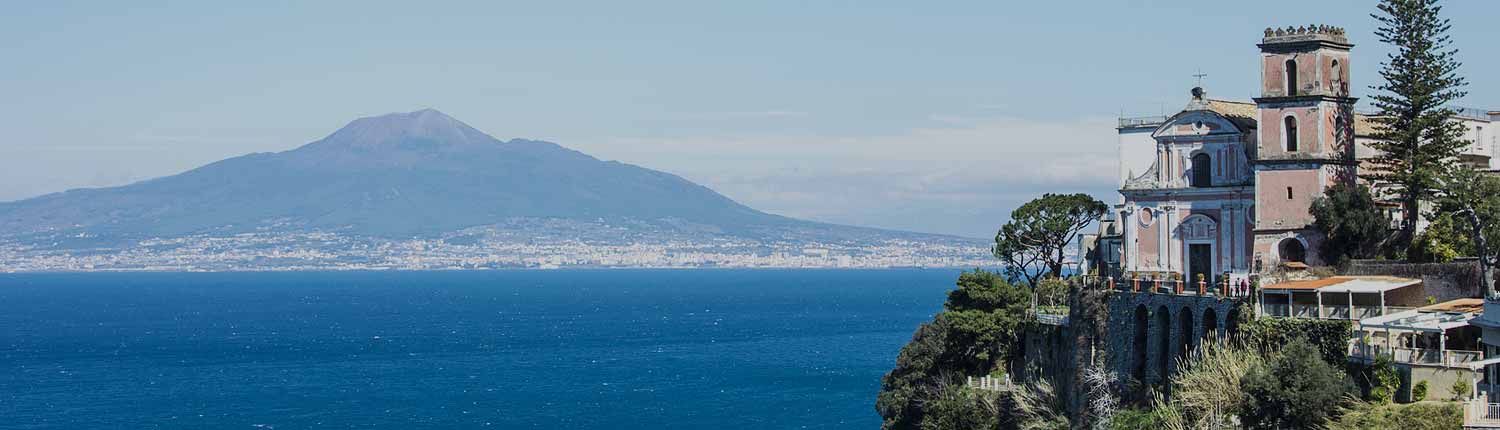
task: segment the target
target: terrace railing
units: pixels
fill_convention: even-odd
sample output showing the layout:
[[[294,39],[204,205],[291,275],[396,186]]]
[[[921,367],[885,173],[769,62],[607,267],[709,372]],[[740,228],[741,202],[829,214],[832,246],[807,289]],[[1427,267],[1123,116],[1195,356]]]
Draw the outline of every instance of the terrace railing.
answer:
[[[1331,319],[1349,319],[1350,311],[1349,306],[1331,305],[1325,305],[1323,308],[1323,312],[1324,318]]]
[[[1478,399],[1469,402],[1464,409],[1464,427],[1469,428],[1491,428],[1500,427],[1500,404],[1490,403],[1483,399]]]
[[[1287,317],[1291,315],[1290,310],[1290,306],[1286,304],[1265,304],[1263,308],[1266,315],[1268,316],[1283,317]]]
[[[1178,280],[1158,273],[1156,277],[1145,276],[1139,277],[1108,277],[1092,275],[1082,276],[1086,288],[1097,290],[1108,290],[1124,292],[1135,292],[1161,294],[1188,295],[1223,297],[1239,297],[1250,295],[1249,286],[1237,286],[1219,281],[1192,281]]]
[[[999,377],[985,376],[979,377],[969,376],[967,379],[967,386],[976,389],[994,391],[1007,391],[1014,390],[1015,386],[1009,374]]]
[[[1479,351],[1455,350],[1444,350],[1421,348],[1390,348],[1384,345],[1366,344],[1358,339],[1352,339],[1348,353],[1349,360],[1371,362],[1377,357],[1383,355],[1390,355],[1393,362],[1414,365],[1449,367],[1455,368],[1462,367],[1468,363],[1481,360],[1484,355]]]
[[[1357,306],[1353,306],[1353,319],[1364,319],[1379,316],[1381,316],[1381,308],[1378,306]]]
[[[1298,318],[1318,318],[1318,307],[1314,304],[1292,304],[1291,307],[1292,316]]]

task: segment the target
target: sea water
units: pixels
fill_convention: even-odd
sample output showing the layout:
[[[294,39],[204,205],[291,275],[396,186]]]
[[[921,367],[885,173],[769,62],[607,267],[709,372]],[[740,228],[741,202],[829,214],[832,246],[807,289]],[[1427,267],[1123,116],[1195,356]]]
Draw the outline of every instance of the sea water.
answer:
[[[871,429],[880,426],[874,403],[881,379],[917,326],[939,310],[957,270],[573,270],[549,271],[213,273],[0,274],[0,429],[297,429],[320,428],[401,429],[446,428],[672,429]]]

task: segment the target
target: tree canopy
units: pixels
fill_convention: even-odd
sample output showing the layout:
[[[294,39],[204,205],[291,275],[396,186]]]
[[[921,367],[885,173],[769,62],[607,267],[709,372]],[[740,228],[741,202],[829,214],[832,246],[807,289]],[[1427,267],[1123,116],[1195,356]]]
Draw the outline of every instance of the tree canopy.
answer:
[[[1381,23],[1375,34],[1384,43],[1394,45],[1396,52],[1389,54],[1380,71],[1384,83],[1374,87],[1373,104],[1379,112],[1371,118],[1377,126],[1374,139],[1369,145],[1379,153],[1369,161],[1371,168],[1362,177],[1390,185],[1392,197],[1402,205],[1403,218],[1396,244],[1403,249],[1412,243],[1420,216],[1420,202],[1431,200],[1439,190],[1441,179],[1455,166],[1459,153],[1466,145],[1461,124],[1451,120],[1455,113],[1445,105],[1464,96],[1466,81],[1456,73],[1461,64],[1456,59],[1456,50],[1450,48],[1449,21],[1438,16],[1441,9],[1436,0],[1382,0],[1378,7],[1380,13],[1371,15]]]
[[[1247,394],[1240,416],[1245,429],[1259,429],[1316,428],[1337,414],[1349,394],[1354,391],[1353,385],[1342,370],[1322,360],[1316,348],[1306,340],[1298,338],[1289,343],[1269,360],[1266,366],[1252,369],[1244,375],[1242,384]]]
[[[1017,208],[1011,214],[1011,220],[1002,226],[995,238],[994,255],[1006,264],[1006,274],[1014,281],[1025,280],[1032,288],[1045,276],[1062,277],[1065,249],[1082,229],[1099,219],[1109,208],[1104,203],[1086,194],[1056,194],[1048,193]]]
[[[1320,253],[1325,260],[1340,261],[1351,258],[1374,258],[1376,246],[1386,237],[1389,223],[1366,187],[1341,182],[1326,190],[1325,194],[1312,202],[1311,211],[1315,219],[1314,225],[1324,233],[1326,238],[1320,245]]]
[[[912,339],[898,354],[896,367],[882,379],[882,388],[877,398],[876,409],[884,419],[883,429],[899,429],[940,428],[964,413],[996,413],[979,411],[988,401],[952,391],[963,376],[981,375],[1004,369],[1022,338],[1022,328],[1029,315],[1030,294],[1025,288],[1010,284],[998,273],[980,270],[962,272],[944,305],[944,311],[935,316],[934,320],[919,327]]]
[[[1438,203],[1439,209],[1452,215],[1467,232],[1469,236],[1468,244],[1480,264],[1482,285],[1486,294],[1491,296],[1495,295],[1495,266],[1500,263],[1500,197],[1500,179],[1486,173],[1465,169],[1453,171],[1445,184],[1443,197]]]

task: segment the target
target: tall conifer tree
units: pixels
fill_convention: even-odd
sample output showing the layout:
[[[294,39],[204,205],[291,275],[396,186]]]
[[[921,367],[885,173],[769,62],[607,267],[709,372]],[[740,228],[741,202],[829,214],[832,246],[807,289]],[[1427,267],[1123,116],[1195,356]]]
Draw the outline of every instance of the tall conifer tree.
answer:
[[[1456,73],[1461,64],[1455,58],[1457,50],[1450,48],[1449,20],[1439,16],[1441,9],[1436,0],[1382,0],[1378,7],[1380,13],[1371,15],[1382,24],[1375,32],[1381,41],[1397,48],[1382,64],[1380,74],[1385,83],[1375,87],[1374,106],[1380,111],[1372,119],[1376,125],[1375,140],[1370,146],[1380,153],[1370,161],[1371,169],[1361,176],[1379,183],[1390,184],[1389,194],[1382,198],[1393,198],[1401,205],[1403,216],[1400,233],[1394,244],[1401,248],[1409,247],[1415,235],[1422,202],[1431,200],[1439,188],[1441,179],[1457,165],[1459,153],[1468,143],[1463,138],[1463,125],[1451,120],[1456,113],[1446,105],[1466,95],[1466,81]]]

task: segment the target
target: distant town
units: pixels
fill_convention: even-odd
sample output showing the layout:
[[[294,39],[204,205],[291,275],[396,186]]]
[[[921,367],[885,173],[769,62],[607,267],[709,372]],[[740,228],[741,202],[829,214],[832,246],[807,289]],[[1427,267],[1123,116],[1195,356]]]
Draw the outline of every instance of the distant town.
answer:
[[[89,248],[20,242],[0,243],[0,272],[99,271],[449,270],[474,269],[645,268],[889,268],[988,267],[996,264],[982,241],[955,240],[947,243],[886,239],[863,243],[765,242],[748,239],[718,239],[702,241],[621,241],[616,243],[582,240],[562,240],[511,242],[449,238],[393,240],[324,232],[261,232],[219,236],[203,235],[139,240]]]

